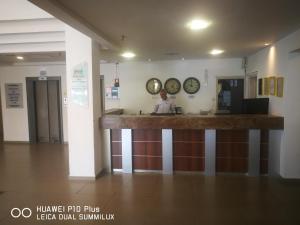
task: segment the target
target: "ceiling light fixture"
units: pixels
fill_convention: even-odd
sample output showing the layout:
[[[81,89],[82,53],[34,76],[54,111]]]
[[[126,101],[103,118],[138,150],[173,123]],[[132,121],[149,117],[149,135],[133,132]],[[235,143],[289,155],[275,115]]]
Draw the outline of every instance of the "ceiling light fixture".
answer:
[[[122,57],[130,59],[135,57],[136,56],[135,53],[134,53],[130,51],[127,51],[121,54]]]
[[[187,24],[187,26],[188,28],[194,31],[201,30],[206,28],[210,26],[211,24],[212,23],[206,20],[200,19],[195,19],[191,21]]]
[[[15,57],[19,60],[23,60],[25,58],[22,56],[17,56]]]
[[[210,54],[213,55],[218,55],[224,53],[224,50],[218,49],[214,49],[210,51]]]
[[[265,43],[264,46],[269,46],[271,44],[269,43]]]

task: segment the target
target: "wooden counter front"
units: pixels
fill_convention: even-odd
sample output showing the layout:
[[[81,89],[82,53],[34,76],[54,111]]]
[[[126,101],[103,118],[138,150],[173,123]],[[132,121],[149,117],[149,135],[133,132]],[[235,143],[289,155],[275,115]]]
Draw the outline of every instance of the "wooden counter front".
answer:
[[[165,129],[163,128],[172,129],[268,129],[284,129],[284,118],[280,116],[266,115],[210,115],[206,116],[196,115],[186,115],[164,116],[138,115],[106,115],[99,119],[100,128],[109,129]]]

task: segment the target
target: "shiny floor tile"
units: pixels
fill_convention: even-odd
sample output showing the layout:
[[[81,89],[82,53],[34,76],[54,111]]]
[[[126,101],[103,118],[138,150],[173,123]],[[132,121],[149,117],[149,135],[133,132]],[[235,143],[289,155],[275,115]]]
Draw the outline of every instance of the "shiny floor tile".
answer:
[[[176,225],[202,224],[209,225],[261,224],[265,225],[300,224],[300,182],[296,180],[285,180],[277,178],[223,175],[208,177],[198,174],[181,174],[167,175],[146,173],[124,174],[117,173],[103,176],[94,181],[76,180],[70,180],[68,176],[68,150],[66,145],[38,144],[34,145],[24,144],[0,144],[0,225],[19,224],[80,224],[161,225],[171,224]],[[10,214],[11,209],[17,207],[21,208],[28,207],[34,209],[40,205],[87,206],[99,206],[102,213],[113,213],[116,218],[112,221],[74,221],[68,220],[44,221],[38,220],[36,214],[29,218],[13,219]]]

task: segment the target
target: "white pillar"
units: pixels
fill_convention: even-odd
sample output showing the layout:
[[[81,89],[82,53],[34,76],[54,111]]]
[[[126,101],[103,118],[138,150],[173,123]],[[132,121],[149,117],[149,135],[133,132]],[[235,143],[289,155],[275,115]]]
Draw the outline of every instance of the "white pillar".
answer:
[[[163,173],[166,174],[172,174],[173,172],[173,142],[172,129],[162,129],[162,147]]]
[[[268,162],[268,172],[269,176],[277,177],[281,176],[280,170],[282,166],[281,165],[281,157],[283,153],[281,152],[282,146],[283,131],[281,130],[269,130],[269,144],[268,155],[269,153]]]
[[[132,130],[130,129],[122,129],[122,134],[121,132],[122,138],[122,169],[123,173],[132,173],[133,169],[132,152]]]
[[[78,31],[66,25],[66,59],[67,77],[68,109],[68,124],[69,158],[69,173],[70,177],[82,177],[94,179],[102,170],[101,147],[100,131],[98,123],[98,120],[101,115],[100,102],[100,77],[99,54],[99,47],[92,39]]]
[[[205,132],[205,174],[209,176],[214,176],[216,168],[215,170],[216,164],[215,166],[216,156],[216,130],[212,129],[206,129]]]
[[[249,141],[248,139],[249,144],[249,148],[248,165],[248,175],[251,176],[259,176],[260,174],[260,130],[258,129],[250,129],[249,132]]]

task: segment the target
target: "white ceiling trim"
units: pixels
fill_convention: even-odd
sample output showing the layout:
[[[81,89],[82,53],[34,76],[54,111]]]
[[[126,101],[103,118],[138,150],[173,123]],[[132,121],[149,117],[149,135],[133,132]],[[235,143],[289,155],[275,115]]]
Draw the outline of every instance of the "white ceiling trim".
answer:
[[[31,52],[29,53],[36,52],[60,52],[65,51],[65,42],[46,42],[44,43],[29,43],[9,44],[4,44],[0,45],[0,53],[22,53]]]
[[[65,31],[65,24],[60,21],[56,19],[37,19],[39,20],[33,19],[35,20],[20,20],[4,21],[0,21],[0,34],[8,34],[29,33],[33,33],[48,32]]]
[[[76,29],[90,37],[96,41],[100,44],[102,48],[107,48],[113,50],[119,50],[120,46],[116,43],[115,43],[104,35],[104,33],[97,29],[87,22],[81,17],[69,9],[65,7],[56,1],[48,0],[42,0],[44,1],[36,0],[28,0],[31,2],[54,16],[62,21]]]
[[[35,43],[54,42],[61,42],[65,41],[65,32],[61,31],[59,32],[52,32],[34,33],[30,33],[10,34],[4,34],[0,35],[0,44],[9,44],[28,43]]]

